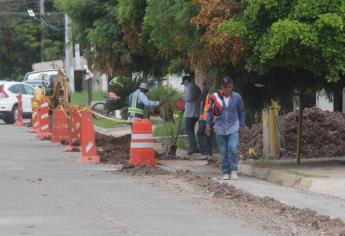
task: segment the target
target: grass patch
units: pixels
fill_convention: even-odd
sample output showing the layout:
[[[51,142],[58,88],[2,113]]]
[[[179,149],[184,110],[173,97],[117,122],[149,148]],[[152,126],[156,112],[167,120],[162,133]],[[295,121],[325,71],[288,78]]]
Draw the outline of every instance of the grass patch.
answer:
[[[84,92],[76,92],[71,95],[71,97],[72,103],[77,105],[84,106],[88,105],[88,95],[87,91],[82,91]],[[100,91],[93,93],[93,100],[96,101],[102,101],[106,99],[104,97],[106,94],[107,93]]]
[[[262,161],[258,161],[253,164],[253,166],[261,168],[273,168],[274,166],[273,162],[268,160],[260,160]]]
[[[106,119],[94,119],[93,121],[96,126],[104,128],[114,128],[125,127],[128,125],[123,123],[118,123],[118,122]]]

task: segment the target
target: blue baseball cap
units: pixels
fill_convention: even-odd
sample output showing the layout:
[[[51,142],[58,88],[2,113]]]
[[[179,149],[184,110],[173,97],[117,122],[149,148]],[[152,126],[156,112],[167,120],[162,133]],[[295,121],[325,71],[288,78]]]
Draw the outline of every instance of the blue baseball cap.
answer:
[[[221,81],[222,86],[223,85],[231,83],[233,83],[233,79],[229,76],[224,76]]]

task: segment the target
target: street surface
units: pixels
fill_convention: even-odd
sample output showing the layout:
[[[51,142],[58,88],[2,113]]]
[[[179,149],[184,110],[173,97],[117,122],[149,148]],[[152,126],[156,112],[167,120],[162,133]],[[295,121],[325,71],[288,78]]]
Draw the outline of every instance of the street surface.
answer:
[[[270,235],[254,225],[239,220],[208,207],[207,204],[196,204],[181,195],[166,191],[144,182],[140,178],[117,173],[112,166],[96,165],[84,165],[76,164],[75,160],[79,157],[80,153],[64,153],[62,145],[52,144],[48,141],[36,141],[34,134],[28,133],[26,128],[11,126],[0,123],[0,187],[1,191],[0,204],[0,236],[24,235],[45,236],[106,236],[127,235],[150,236],[189,235],[207,236],[240,235]]]

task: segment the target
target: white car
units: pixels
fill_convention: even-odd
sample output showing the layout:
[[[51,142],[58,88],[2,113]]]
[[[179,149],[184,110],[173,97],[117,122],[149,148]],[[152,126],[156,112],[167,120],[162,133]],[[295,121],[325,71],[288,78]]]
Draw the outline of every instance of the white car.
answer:
[[[0,117],[5,123],[12,124],[15,122],[17,117],[18,103],[17,95],[22,94],[23,118],[30,118],[32,114],[31,99],[34,93],[34,88],[26,83],[13,81],[0,81]]]

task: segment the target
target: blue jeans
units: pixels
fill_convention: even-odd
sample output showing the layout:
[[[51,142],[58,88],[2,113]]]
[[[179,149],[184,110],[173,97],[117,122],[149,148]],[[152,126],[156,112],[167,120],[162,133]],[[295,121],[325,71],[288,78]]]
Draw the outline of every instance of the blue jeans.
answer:
[[[235,133],[228,135],[216,135],[217,142],[221,160],[221,169],[223,174],[227,174],[231,172],[232,171],[237,171],[238,169],[238,154],[239,136],[239,132],[235,132]]]
[[[200,120],[199,123],[199,127],[197,133],[198,142],[199,144],[201,153],[207,155],[213,155],[213,143],[214,133],[212,129],[211,134],[210,136],[207,136],[205,132],[206,128],[206,121],[204,120]]]
[[[191,150],[194,151],[199,150],[199,148],[196,140],[195,131],[195,127],[196,123],[198,120],[198,118],[192,118],[186,117],[185,120],[185,128],[188,138]]]

